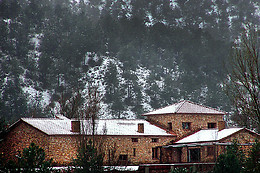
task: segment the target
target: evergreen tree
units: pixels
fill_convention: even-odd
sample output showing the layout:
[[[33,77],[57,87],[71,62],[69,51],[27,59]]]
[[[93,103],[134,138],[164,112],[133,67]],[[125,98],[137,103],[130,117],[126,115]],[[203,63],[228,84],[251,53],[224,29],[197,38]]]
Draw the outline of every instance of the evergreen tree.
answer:
[[[11,98],[17,98],[20,102],[20,115],[11,115],[15,119],[26,114],[28,109],[41,109],[40,104],[28,105],[27,99],[23,92],[25,88],[30,88],[38,93],[38,104],[42,101],[41,94],[48,91],[54,101],[60,100],[62,94],[69,95],[75,90],[84,89],[86,83],[92,80],[86,77],[89,70],[102,64],[102,55],[108,55],[120,60],[125,77],[124,80],[113,86],[106,78],[106,84],[112,90],[116,90],[115,95],[107,95],[109,105],[117,116],[123,112],[131,110],[137,113],[142,112],[141,100],[146,100],[141,97],[147,94],[152,98],[150,106],[156,108],[182,98],[189,99],[216,107],[229,108],[229,104],[219,88],[226,74],[222,65],[228,58],[230,43],[241,32],[241,28],[246,22],[258,26],[258,0],[242,1],[232,0],[228,1],[218,0],[213,1],[201,0],[190,1],[186,0],[167,1],[163,0],[133,0],[129,1],[123,0],[92,0],[88,1],[82,0],[78,1],[62,0],[44,0],[40,1],[34,0],[1,0],[0,5],[0,81],[1,113],[6,112],[11,119],[9,103],[14,102]],[[155,74],[146,82],[152,85],[140,88],[136,76],[127,74],[130,70],[133,75],[140,65],[145,67]],[[179,72],[178,79],[171,79],[171,75],[165,73],[165,70]],[[207,94],[202,97],[203,89],[207,88]],[[14,88],[16,93],[10,93],[10,88]],[[157,86],[161,81],[165,85]],[[142,94],[140,90],[145,90],[146,94]]]
[[[258,140],[256,140],[256,141],[249,152],[249,155],[244,165],[245,165],[245,167],[242,172],[245,173],[256,173],[260,172],[260,144]]]
[[[215,173],[239,173],[241,172],[244,161],[244,155],[242,151],[240,149],[235,140],[232,145],[227,147],[227,149],[225,153],[219,155],[213,171]]]
[[[109,62],[108,66],[107,71],[105,74],[104,81],[105,81],[106,91],[104,101],[108,104],[109,104],[113,114],[116,118],[120,118],[122,117],[122,113],[125,108],[123,102],[123,90],[121,85],[120,87],[120,83],[121,81],[119,79],[120,76],[119,76],[116,64],[112,63],[114,62]]]
[[[35,173],[33,172],[46,173],[51,172],[51,164],[52,160],[46,161],[45,158],[45,153],[43,149],[33,143],[31,143],[29,147],[24,149],[21,156],[18,161],[18,166],[20,167],[20,171],[24,173]]]

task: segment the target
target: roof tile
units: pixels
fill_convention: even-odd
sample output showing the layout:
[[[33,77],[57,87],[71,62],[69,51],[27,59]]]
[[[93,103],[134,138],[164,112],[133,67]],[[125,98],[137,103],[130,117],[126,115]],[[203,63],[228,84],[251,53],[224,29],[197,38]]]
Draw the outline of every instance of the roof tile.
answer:
[[[96,120],[96,135],[148,135],[152,136],[156,135],[161,136],[170,136],[173,134],[168,133],[164,130],[152,124],[145,120],[138,120],[116,119],[102,119],[100,120]],[[27,123],[41,131],[49,135],[70,135],[77,134],[79,133],[71,132],[71,121],[70,119],[36,118],[22,118],[22,122],[23,121]],[[83,126],[85,130],[85,134],[91,134],[91,122],[86,120],[84,120]],[[144,124],[144,133],[140,133],[137,131],[139,122]]]
[[[191,114],[215,114],[224,115],[225,113],[225,112],[217,110],[217,109],[212,108],[194,103],[190,101],[182,100],[184,101],[181,101],[172,105],[149,112],[145,114],[142,115],[144,116],[153,115],[170,114],[177,114],[175,113],[184,114],[182,113]]]

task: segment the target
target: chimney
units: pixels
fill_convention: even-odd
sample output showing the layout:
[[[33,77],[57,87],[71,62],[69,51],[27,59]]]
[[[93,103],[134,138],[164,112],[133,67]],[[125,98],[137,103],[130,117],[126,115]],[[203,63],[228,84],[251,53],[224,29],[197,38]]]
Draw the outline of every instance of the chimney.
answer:
[[[218,121],[218,128],[220,132],[222,130],[225,129],[225,121]]]
[[[144,133],[144,123],[138,123],[138,132],[140,133]]]
[[[74,132],[80,132],[80,121],[78,120],[72,120],[71,123],[71,131]]]

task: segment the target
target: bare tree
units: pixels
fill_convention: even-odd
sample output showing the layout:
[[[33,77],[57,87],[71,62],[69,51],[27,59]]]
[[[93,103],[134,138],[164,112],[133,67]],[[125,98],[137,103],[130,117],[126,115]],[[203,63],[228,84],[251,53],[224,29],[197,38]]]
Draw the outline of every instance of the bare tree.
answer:
[[[248,128],[257,130],[259,133],[260,129],[260,92],[259,93],[260,85],[260,75],[259,70],[260,66],[259,53],[259,37],[256,28],[248,25],[243,33],[236,41],[234,45],[232,54],[231,59],[228,70],[229,71],[228,78],[225,84],[228,95],[233,103],[234,109],[234,113],[231,118],[239,125],[244,126]]]
[[[75,119],[80,121],[81,131],[81,136],[83,137],[82,141],[86,140],[87,136],[91,135],[93,144],[93,146],[95,142],[94,139],[96,131],[96,121],[99,119],[100,105],[102,98],[103,98],[98,89],[98,86],[89,84],[87,88],[83,91],[79,90],[75,91],[70,94],[67,94],[61,93],[57,102],[59,106],[58,112],[53,112],[54,116],[57,116],[54,114],[59,114],[64,116],[70,119]],[[54,104],[56,103],[52,103],[52,107]]]
[[[86,129],[83,129],[84,133],[89,135],[89,131],[91,133],[92,137],[93,145],[95,145],[96,121],[99,119],[100,105],[102,98],[102,96],[98,90],[98,87],[96,86],[90,86],[87,88],[86,95],[86,101],[84,104],[84,108],[81,113],[81,117],[80,118],[86,122],[85,120],[86,120],[89,122],[87,126],[85,123],[82,127]]]

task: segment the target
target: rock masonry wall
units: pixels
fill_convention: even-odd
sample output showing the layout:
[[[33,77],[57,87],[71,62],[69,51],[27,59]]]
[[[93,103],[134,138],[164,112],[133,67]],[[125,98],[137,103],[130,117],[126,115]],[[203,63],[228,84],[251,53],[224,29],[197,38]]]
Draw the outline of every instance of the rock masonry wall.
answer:
[[[13,159],[11,160],[15,160],[17,159],[16,155],[22,154],[23,149],[29,147],[29,146],[32,142],[44,149],[46,154],[50,153],[48,148],[49,144],[48,136],[38,130],[27,124],[23,122],[19,122],[17,126],[13,128],[1,142],[0,151],[4,158],[8,160]]]
[[[34,142],[37,145],[44,149],[46,155],[46,159],[52,158],[55,165],[69,165],[72,161],[77,155],[79,143],[79,136],[75,135],[47,135],[33,127],[22,121],[10,131],[1,143],[0,151],[4,158],[8,159],[16,159],[16,154],[22,153],[23,149],[29,147],[30,143]],[[96,147],[101,151],[105,153],[103,158],[105,164],[129,164],[133,165],[141,163],[159,163],[159,155],[160,153],[158,148],[158,159],[152,158],[152,148],[168,144],[175,139],[175,136],[168,136],[164,137],[160,136],[108,136],[105,135],[101,136],[96,136],[95,141]],[[120,155],[127,155],[127,162],[121,161],[120,163],[119,159]],[[134,142],[131,138],[137,138],[138,142]],[[152,141],[152,137],[158,140],[156,142]],[[90,139],[93,137],[89,137]]]
[[[151,115],[147,116],[147,120],[153,122],[151,123],[157,124],[167,129],[168,127],[168,123],[172,123],[172,129],[171,129],[177,136],[177,138],[180,138],[185,136],[191,133],[200,129],[207,129],[208,127],[208,123],[216,123],[216,128],[218,128],[218,123],[219,121],[223,121],[223,115],[213,115],[193,114],[169,114],[167,115]],[[189,122],[191,128],[189,129],[183,129],[182,124],[184,122]]]
[[[173,140],[176,138],[173,136],[166,137],[154,136],[107,136],[105,139],[101,137],[98,140],[102,141],[102,147],[103,151],[105,154],[104,158],[104,162],[107,164],[127,164],[134,165],[142,163],[159,163],[160,149],[157,149],[158,158],[153,158],[152,155],[152,148],[155,148],[164,145],[168,144]],[[122,159],[120,162],[120,155],[127,155],[127,162],[122,161]],[[154,138],[158,140],[157,142],[153,142],[151,138]],[[137,142],[133,142],[132,138],[137,138]]]

